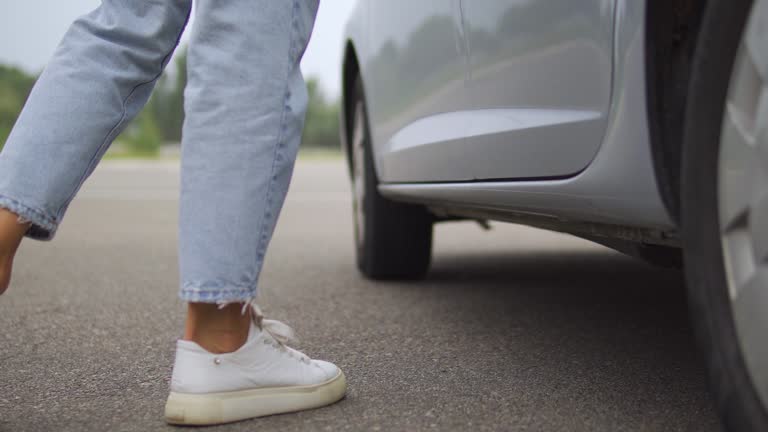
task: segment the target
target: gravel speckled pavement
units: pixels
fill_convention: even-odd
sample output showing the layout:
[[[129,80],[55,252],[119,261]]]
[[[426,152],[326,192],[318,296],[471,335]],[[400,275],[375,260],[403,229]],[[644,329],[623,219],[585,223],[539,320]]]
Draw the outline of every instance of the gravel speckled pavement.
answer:
[[[678,272],[655,269],[601,247],[568,236],[498,223],[487,233],[471,222],[445,224],[437,227],[433,269],[424,281],[375,283],[362,279],[354,268],[349,187],[341,160],[304,160],[298,164],[295,180],[270,250],[261,283],[261,301],[267,315],[293,324],[303,342],[297,348],[340,364],[349,378],[349,397],[330,408],[277,416],[206,429],[213,431],[418,431],[422,430],[525,431],[713,431],[720,429],[706,387],[706,375],[688,323],[682,276]],[[51,243],[26,242],[19,253],[13,286],[0,300],[0,431],[134,431],[179,430],[163,423],[162,412],[170,375],[174,341],[181,334],[183,305],[177,300],[176,239],[178,169],[175,163],[107,162],[100,167],[73,205],[56,239]]]

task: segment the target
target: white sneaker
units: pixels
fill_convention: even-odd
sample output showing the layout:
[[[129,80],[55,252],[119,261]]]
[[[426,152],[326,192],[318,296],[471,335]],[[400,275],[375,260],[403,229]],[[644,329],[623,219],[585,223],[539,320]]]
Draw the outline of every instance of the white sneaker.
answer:
[[[176,358],[173,370],[170,394],[165,407],[165,418],[169,424],[200,425],[219,424],[268,415],[291,412],[320,407],[333,403],[344,397],[346,390],[346,381],[343,372],[332,363],[311,359],[304,354],[287,346],[286,342],[292,338],[292,329],[281,322],[264,319],[254,304],[254,319],[246,343],[235,352],[223,354],[212,354],[192,341],[178,340]]]

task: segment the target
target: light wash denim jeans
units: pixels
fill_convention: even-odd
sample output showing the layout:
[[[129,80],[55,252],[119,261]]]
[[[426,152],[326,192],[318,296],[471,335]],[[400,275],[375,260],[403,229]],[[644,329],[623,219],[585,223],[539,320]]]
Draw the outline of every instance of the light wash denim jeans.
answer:
[[[299,64],[311,33],[320,0],[195,0],[195,22],[188,53],[188,83],[185,93],[186,117],[183,130],[179,243],[181,299],[192,302],[226,303],[252,300],[265,253],[286,194],[300,141],[308,97]],[[27,236],[39,239],[51,239],[76,193],[113,140],[144,105],[170,57],[189,18],[193,0],[104,0],[101,6],[73,23],[35,86],[0,156],[0,204],[33,224]]]

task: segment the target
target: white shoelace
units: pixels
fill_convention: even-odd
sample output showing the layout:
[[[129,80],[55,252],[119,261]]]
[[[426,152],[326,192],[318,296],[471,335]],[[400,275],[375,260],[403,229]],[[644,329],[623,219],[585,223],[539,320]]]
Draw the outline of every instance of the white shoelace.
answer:
[[[245,314],[250,306],[252,319],[257,327],[268,334],[281,345],[285,345],[298,342],[293,329],[286,324],[280,321],[265,318],[263,312],[256,302],[254,298],[244,303],[241,313]],[[228,305],[229,303],[221,301],[218,305],[220,309]]]

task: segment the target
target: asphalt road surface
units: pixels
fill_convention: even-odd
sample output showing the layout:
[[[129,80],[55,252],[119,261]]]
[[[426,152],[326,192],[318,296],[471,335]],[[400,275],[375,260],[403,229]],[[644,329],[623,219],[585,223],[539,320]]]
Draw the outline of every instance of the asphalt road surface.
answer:
[[[682,276],[678,272],[656,269],[596,245],[564,235],[498,223],[488,233],[472,222],[448,223],[436,227],[433,267],[426,280],[410,283],[366,281],[354,269],[349,189],[342,162],[337,160],[300,161],[284,212],[271,246],[261,282],[261,302],[268,316],[291,323],[303,339],[298,347],[313,356],[334,361],[345,370],[350,384],[347,399],[329,408],[259,419],[210,429],[217,431],[371,430],[376,431],[463,430],[584,431],[711,431],[720,429],[706,385],[706,374],[688,322]],[[0,300],[0,431],[132,431],[179,430],[163,424],[162,413],[170,376],[174,344],[182,329],[183,305],[177,298],[176,240],[178,169],[174,163],[109,162],[102,164],[72,206],[55,242],[26,242],[19,253],[12,288]]]

